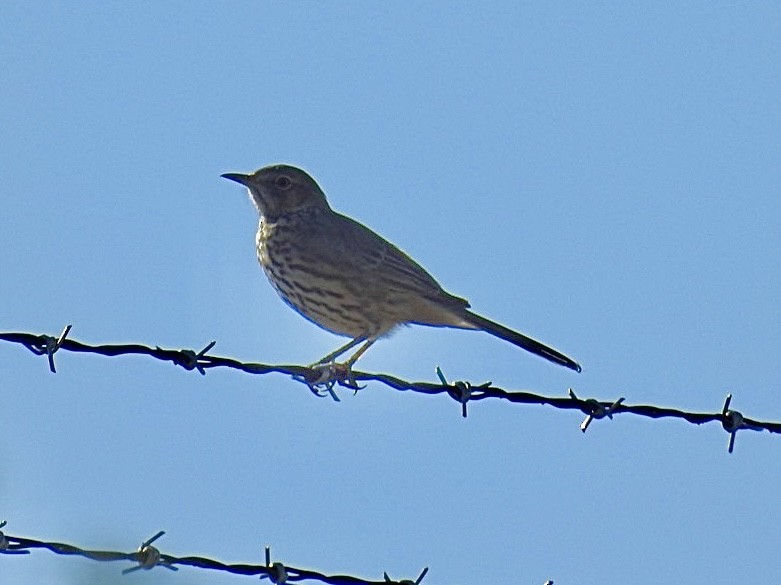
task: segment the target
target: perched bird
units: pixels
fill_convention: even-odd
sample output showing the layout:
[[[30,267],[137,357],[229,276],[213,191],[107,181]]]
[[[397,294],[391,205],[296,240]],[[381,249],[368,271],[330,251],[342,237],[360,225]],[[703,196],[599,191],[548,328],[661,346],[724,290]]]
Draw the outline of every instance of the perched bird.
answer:
[[[353,364],[371,345],[399,325],[409,324],[482,330],[555,363],[579,372],[581,368],[577,362],[544,344],[470,311],[468,301],[446,292],[428,272],[398,248],[362,224],[331,209],[321,188],[305,171],[289,165],[280,164],[263,167],[252,174],[227,173],[221,176],[246,186],[261,217],[256,239],[257,257],[271,284],[286,303],[310,321],[333,333],[350,337],[351,341],[318,361],[315,365],[328,364],[358,344],[364,343],[342,366],[349,372]]]

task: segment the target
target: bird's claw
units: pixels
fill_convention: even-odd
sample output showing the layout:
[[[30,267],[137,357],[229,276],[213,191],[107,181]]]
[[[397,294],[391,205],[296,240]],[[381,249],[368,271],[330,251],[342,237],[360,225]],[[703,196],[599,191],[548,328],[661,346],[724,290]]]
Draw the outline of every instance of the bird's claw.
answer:
[[[342,386],[353,389],[355,393],[366,386],[358,385],[349,362],[342,363],[330,362],[328,363],[318,363],[308,366],[310,374],[303,380],[314,394],[320,397],[329,395],[336,401],[340,401],[333,389],[337,383]]]

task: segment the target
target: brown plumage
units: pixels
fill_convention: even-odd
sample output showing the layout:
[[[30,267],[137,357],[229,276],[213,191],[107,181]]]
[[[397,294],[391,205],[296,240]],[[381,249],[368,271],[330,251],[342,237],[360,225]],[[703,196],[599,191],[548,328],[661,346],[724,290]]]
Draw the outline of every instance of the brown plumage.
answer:
[[[578,371],[582,369],[575,361],[535,340],[471,312],[467,301],[446,292],[428,272],[398,248],[359,222],[333,211],[317,183],[303,170],[287,165],[273,165],[262,168],[250,175],[229,173],[222,176],[247,187],[261,217],[256,239],[258,258],[270,282],[285,302],[309,320],[331,332],[351,337],[352,341],[320,360],[318,364],[328,363],[359,343],[366,342],[346,363],[348,368],[379,338],[400,324],[412,324],[482,330],[553,362]]]

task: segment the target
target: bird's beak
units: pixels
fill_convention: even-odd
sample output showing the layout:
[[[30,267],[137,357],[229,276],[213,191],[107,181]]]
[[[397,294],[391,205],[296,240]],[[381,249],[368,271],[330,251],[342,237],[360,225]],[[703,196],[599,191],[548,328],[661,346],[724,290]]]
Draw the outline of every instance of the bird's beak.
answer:
[[[241,184],[245,186],[249,186],[252,180],[252,176],[236,173],[227,173],[220,175],[222,177]]]

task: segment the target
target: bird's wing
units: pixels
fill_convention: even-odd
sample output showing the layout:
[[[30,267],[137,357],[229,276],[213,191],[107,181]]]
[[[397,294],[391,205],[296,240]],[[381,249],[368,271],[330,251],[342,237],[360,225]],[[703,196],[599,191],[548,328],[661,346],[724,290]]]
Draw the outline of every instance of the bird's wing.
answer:
[[[362,224],[348,217],[338,214],[339,222],[334,222],[335,228],[341,230],[341,237],[330,237],[331,244],[328,248],[330,252],[339,256],[339,261],[350,264],[354,269],[377,274],[385,283],[400,288],[409,288],[426,298],[451,305],[455,308],[466,308],[470,306],[467,300],[447,293],[427,271],[401,250]]]

